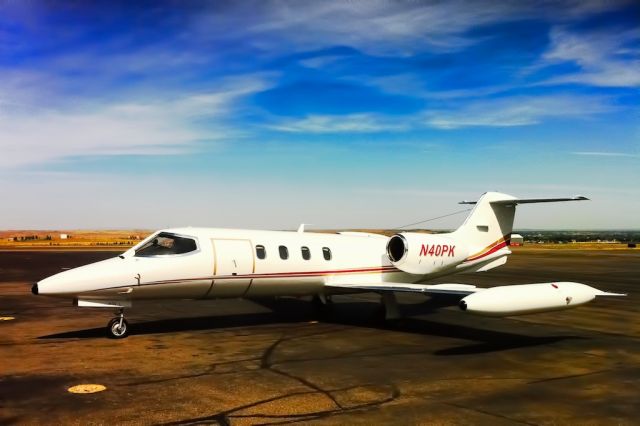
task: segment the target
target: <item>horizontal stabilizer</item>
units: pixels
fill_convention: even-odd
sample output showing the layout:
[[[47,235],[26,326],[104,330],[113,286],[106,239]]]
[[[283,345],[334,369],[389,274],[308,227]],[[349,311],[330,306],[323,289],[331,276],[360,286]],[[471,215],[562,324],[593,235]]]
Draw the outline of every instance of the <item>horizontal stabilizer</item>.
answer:
[[[527,199],[521,199],[499,200],[489,202],[495,205],[506,205],[540,203],[554,202],[577,201],[582,201],[589,200],[589,198],[582,196],[576,196],[568,198],[549,198]],[[460,202],[459,204],[464,204],[473,205],[477,203],[476,201],[465,201]]]

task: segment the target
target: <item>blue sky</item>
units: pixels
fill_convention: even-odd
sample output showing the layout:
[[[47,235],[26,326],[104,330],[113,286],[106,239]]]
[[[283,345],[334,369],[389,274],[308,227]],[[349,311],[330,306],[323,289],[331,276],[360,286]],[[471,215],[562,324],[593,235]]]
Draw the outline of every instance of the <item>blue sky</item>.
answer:
[[[206,2],[0,2],[0,196],[3,202],[1,228],[150,228],[186,225],[291,229],[304,222],[320,228],[392,227],[459,210],[456,201],[475,198],[489,189],[526,197],[584,194],[594,201],[569,205],[522,207],[516,219],[516,228],[640,228],[640,7],[637,2],[569,1],[411,1],[407,2],[351,0],[334,2],[268,1]],[[465,217],[457,215],[428,224],[435,228],[456,227]]]

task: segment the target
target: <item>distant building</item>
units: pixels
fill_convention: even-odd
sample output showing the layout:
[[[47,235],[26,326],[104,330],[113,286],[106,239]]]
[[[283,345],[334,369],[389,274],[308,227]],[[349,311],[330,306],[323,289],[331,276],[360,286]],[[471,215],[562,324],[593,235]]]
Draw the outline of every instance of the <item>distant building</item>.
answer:
[[[512,234],[511,236],[510,245],[513,246],[522,246],[524,243],[524,239],[522,235],[518,234]]]
[[[69,235],[67,234],[60,234],[60,236],[59,236],[61,240],[64,240],[69,238]]]

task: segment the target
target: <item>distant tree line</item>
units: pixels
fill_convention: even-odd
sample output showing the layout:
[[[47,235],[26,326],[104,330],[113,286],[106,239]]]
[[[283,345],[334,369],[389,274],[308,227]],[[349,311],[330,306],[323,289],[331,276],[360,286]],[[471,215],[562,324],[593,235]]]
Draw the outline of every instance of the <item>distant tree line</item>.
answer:
[[[527,231],[513,231],[523,236],[525,241],[530,242],[545,242],[560,243],[583,242],[609,242],[632,243],[640,241],[640,231],[628,230],[583,231],[539,231],[529,230]]]
[[[26,236],[21,236],[13,237],[14,242],[15,241],[27,241],[40,240],[41,238],[40,236],[36,235],[28,235]],[[50,241],[54,238],[50,235],[45,235],[47,236],[42,237],[42,240],[49,241]]]
[[[535,243],[539,242],[558,243],[585,242],[608,242],[631,243],[640,243],[640,230],[613,230],[591,231],[567,230],[560,231],[546,230],[514,230],[512,234],[521,234],[526,242],[531,242]],[[427,230],[415,229],[406,231],[411,232],[446,233],[454,230]],[[387,233],[392,234],[393,232]]]
[[[134,243],[130,241],[121,241],[117,242],[115,241],[113,242],[95,242],[90,244],[93,245],[104,246],[123,245],[134,245]]]
[[[28,235],[26,236],[22,236],[14,237],[14,240],[17,241],[27,241],[38,240],[40,236],[36,235]]]

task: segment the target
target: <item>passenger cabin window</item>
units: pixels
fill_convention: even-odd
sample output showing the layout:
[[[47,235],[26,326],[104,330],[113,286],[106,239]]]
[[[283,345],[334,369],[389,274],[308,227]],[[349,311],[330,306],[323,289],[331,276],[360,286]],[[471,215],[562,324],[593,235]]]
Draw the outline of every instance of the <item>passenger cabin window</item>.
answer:
[[[279,252],[281,259],[285,260],[288,259],[289,255],[288,250],[286,246],[279,246]]]
[[[331,250],[327,247],[323,247],[322,252],[323,250],[323,255],[324,259],[328,261],[332,259],[332,255]]]
[[[308,247],[303,246],[302,248],[301,246],[302,258],[305,260],[310,260],[311,256],[310,251]]]
[[[265,259],[266,257],[266,251],[264,246],[262,245],[257,245],[256,248],[256,255],[258,259]]]
[[[192,252],[197,250],[197,245],[194,239],[180,236],[165,232],[161,232],[140,248],[135,251],[135,256],[140,257],[165,256],[170,255],[177,255]]]

